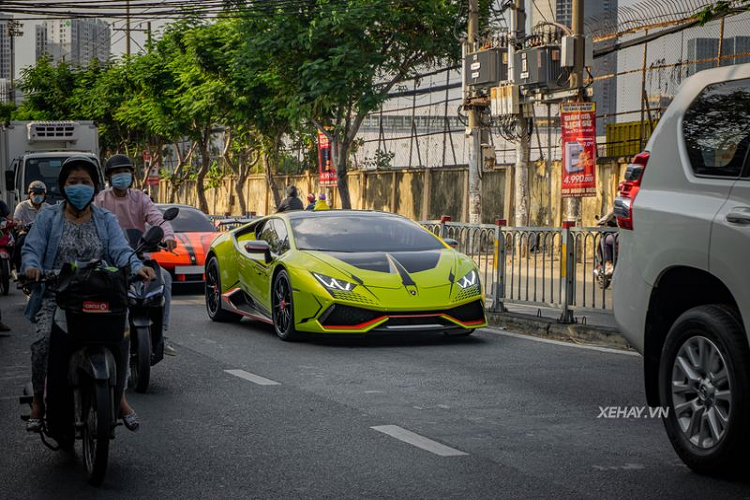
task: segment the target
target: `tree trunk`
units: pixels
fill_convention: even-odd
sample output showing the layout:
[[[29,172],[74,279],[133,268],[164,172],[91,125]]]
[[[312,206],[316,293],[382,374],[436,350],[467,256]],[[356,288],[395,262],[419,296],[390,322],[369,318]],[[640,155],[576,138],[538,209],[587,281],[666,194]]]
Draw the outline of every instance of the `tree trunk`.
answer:
[[[348,187],[347,168],[347,161],[348,151],[350,144],[347,140],[341,141],[343,142],[335,141],[332,145],[332,150],[335,149],[336,153],[335,161],[338,180],[337,182],[338,192],[341,202],[342,209],[351,209],[351,201]]]
[[[264,154],[265,174],[268,188],[271,192],[273,197],[274,202],[274,206],[277,207],[280,205],[281,201],[280,195],[276,186],[274,176],[274,163],[268,154]]]
[[[245,165],[241,157],[238,161],[238,173],[235,184],[235,192],[238,200],[240,211],[240,215],[243,215],[247,213],[247,206],[243,190],[248,174],[249,169],[247,165]]]
[[[211,160],[208,149],[209,145],[210,135],[208,137],[201,141],[200,147],[201,159],[201,166],[198,172],[196,180],[196,189],[199,207],[200,210],[207,214],[209,213],[208,204],[205,192],[205,179],[211,164]]]

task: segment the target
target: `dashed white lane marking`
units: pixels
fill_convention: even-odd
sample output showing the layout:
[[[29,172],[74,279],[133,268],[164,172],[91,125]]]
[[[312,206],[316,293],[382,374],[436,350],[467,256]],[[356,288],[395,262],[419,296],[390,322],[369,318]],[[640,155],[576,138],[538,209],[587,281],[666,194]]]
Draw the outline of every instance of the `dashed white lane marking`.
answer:
[[[538,342],[591,350],[602,352],[632,356],[640,357],[642,355],[634,351],[631,351],[609,348],[576,344],[562,341],[537,337],[529,335],[520,334],[499,330],[492,328],[486,328],[482,330],[495,334],[510,337],[523,339]]]
[[[274,381],[251,373],[243,370],[237,369],[232,369],[230,370],[224,370],[225,372],[235,376],[249,381],[254,383],[258,385],[266,386],[271,385],[282,385],[279,383]]]
[[[386,434],[399,440],[440,456],[464,456],[468,454],[459,450],[452,448],[410,431],[395,425],[386,425],[384,426],[375,426],[371,428],[379,432]]]

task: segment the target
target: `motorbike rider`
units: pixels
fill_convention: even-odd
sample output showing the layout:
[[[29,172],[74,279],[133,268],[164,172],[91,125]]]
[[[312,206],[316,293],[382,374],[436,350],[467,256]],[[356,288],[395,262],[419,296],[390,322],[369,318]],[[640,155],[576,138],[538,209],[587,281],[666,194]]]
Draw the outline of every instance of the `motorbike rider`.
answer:
[[[97,188],[98,168],[90,159],[81,156],[68,158],[61,168],[58,181],[60,190],[65,199],[64,203],[44,208],[39,214],[27,237],[22,252],[22,271],[29,280],[39,280],[44,271],[59,269],[66,263],[102,259],[120,268],[130,266],[131,271],[148,281],[156,278],[153,269],[144,266],[130,248],[115,216],[108,211],[92,205]],[[26,430],[35,431],[41,430],[44,411],[44,394],[50,342],[56,304],[54,295],[37,286],[27,304],[26,315],[36,324],[36,333],[41,337],[31,345],[33,398],[32,408]],[[128,404],[124,392],[120,402],[120,414],[126,427],[130,430],[136,430],[139,424],[137,414]],[[125,340],[120,350],[118,369],[118,384],[124,384],[129,341]]]
[[[314,210],[318,211],[321,210],[330,210],[330,207],[327,202],[327,197],[325,193],[320,193],[318,197],[318,199],[315,205],[314,206]]]
[[[287,196],[280,204],[277,210],[277,213],[286,211],[295,210],[302,210],[305,208],[302,202],[298,197],[298,192],[296,186],[291,185],[286,188]]]
[[[312,193],[308,193],[307,198],[308,204],[305,209],[307,211],[313,210],[315,206],[316,196]]]
[[[24,226],[33,223],[40,210],[50,205],[46,203],[47,189],[46,185],[39,180],[35,180],[28,185],[28,199],[22,202],[17,205],[13,217],[15,222],[20,226]],[[14,265],[17,270],[21,268],[21,250],[26,237],[26,234],[20,234],[16,241],[14,257]]]
[[[613,265],[615,255],[616,235],[612,233],[605,233],[601,239],[600,244],[600,250],[604,267],[604,271],[606,275],[611,276],[614,270]],[[617,225],[616,218],[613,210],[606,215],[598,220],[597,225],[601,227],[616,227]]]
[[[111,187],[99,192],[94,201],[95,205],[113,212],[119,220],[122,230],[136,229],[142,232],[146,231],[146,224],[153,226],[160,226],[164,231],[164,244],[169,251],[174,250],[177,246],[173,229],[169,222],[165,221],[161,212],[146,193],[136,189],[132,189],[135,167],[128,156],[121,154],[115,154],[106,161],[105,168],[105,176]],[[164,283],[164,295],[165,303],[164,308],[163,329],[166,334],[168,327],[170,314],[172,283],[171,277],[167,271],[162,268],[162,276]],[[176,351],[164,335],[164,353],[172,356],[176,356]]]

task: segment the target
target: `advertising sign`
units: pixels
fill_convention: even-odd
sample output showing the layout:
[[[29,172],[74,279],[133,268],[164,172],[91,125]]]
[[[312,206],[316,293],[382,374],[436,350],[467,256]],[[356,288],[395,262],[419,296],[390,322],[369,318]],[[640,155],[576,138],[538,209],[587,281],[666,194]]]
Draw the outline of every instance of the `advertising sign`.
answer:
[[[595,102],[581,102],[579,103],[565,103],[561,105],[562,140],[563,144],[563,161],[561,191],[561,197],[585,197],[596,196],[596,113]]]
[[[319,186],[336,186],[338,181],[337,173],[333,164],[331,146],[329,139],[322,131],[318,131],[318,149],[319,171]]]

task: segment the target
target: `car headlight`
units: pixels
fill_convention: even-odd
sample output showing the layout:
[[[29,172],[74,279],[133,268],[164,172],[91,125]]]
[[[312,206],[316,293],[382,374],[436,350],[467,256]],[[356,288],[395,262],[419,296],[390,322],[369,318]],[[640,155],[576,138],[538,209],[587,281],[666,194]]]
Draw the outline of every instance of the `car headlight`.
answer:
[[[459,280],[457,284],[463,289],[465,289],[479,284],[479,278],[478,274],[476,270],[472,270]]]
[[[357,285],[343,280],[339,279],[320,274],[313,272],[313,276],[327,289],[331,291],[352,291]]]

